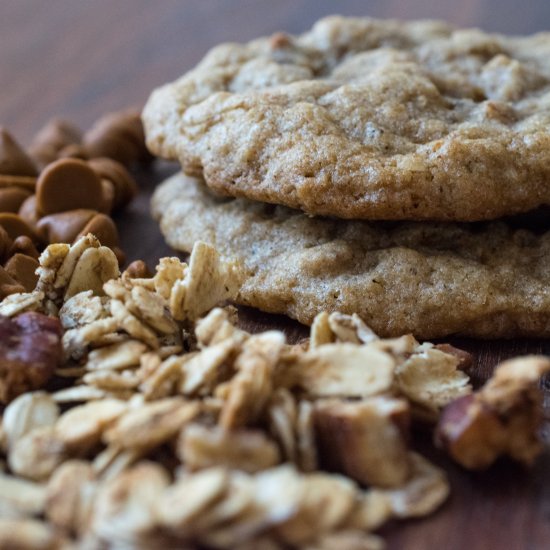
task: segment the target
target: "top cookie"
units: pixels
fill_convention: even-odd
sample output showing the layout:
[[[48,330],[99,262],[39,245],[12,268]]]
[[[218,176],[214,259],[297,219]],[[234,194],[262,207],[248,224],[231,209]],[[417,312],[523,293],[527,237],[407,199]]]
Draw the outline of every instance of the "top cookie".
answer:
[[[507,37],[474,30],[456,30],[440,22],[402,22],[333,16],[319,21],[309,32],[295,37],[280,33],[245,44],[224,44],[213,49],[193,71],[153,92],[143,113],[148,145],[157,155],[180,160],[186,173],[203,175],[208,185],[221,193],[300,208],[308,213],[349,218],[392,219],[481,220],[524,211],[550,202],[550,33],[522,37]]]

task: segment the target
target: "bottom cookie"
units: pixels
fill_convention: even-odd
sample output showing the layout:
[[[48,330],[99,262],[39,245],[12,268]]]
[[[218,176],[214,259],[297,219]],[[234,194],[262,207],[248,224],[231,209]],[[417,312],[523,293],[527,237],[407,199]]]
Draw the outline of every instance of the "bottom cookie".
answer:
[[[237,301],[266,311],[286,314],[308,325],[320,311],[356,312],[381,336],[395,336],[410,332],[419,338],[434,338],[455,334],[484,338],[506,338],[522,336],[544,337],[550,335],[550,232],[540,235],[511,228],[500,222],[480,224],[388,223],[312,218],[288,208],[238,199],[217,198],[197,179],[177,174],[158,187],[152,201],[152,210],[168,243],[176,249],[189,252],[196,241],[204,241],[215,246],[223,257],[239,262],[244,267],[244,282]]]

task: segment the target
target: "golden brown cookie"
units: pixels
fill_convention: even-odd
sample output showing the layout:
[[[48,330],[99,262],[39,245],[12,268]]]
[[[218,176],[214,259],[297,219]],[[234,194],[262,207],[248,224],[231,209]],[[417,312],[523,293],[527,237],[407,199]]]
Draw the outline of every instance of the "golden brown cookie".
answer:
[[[300,208],[310,214],[355,218],[395,220],[445,220],[466,221],[492,219],[550,203],[550,34],[540,34],[527,37],[507,37],[472,29],[460,31],[440,22],[402,22],[357,18],[329,17],[318,22],[310,31],[298,36],[279,34],[244,44],[223,44],[213,49],[193,71],[153,92],[143,113],[148,145],[155,154],[180,161],[186,173],[203,176],[209,186],[221,193]]]
[[[503,223],[457,224],[369,222],[311,218],[295,210],[245,200],[214,197],[200,181],[179,174],[166,181],[155,193],[152,205],[153,211],[169,244],[179,250],[190,251],[195,241],[204,241],[215,246],[224,258],[236,260],[245,268],[245,279],[237,301],[271,312],[282,313],[309,324],[316,314],[324,310],[358,314],[378,333],[388,337],[410,332],[421,338],[432,338],[455,334],[486,338],[550,336],[550,232],[539,236],[524,230],[514,230]]]

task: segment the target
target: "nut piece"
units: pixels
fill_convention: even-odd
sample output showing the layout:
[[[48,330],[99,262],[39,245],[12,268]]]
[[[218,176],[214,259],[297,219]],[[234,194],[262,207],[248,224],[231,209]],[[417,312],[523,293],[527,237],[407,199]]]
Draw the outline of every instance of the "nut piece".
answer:
[[[527,356],[504,362],[497,367],[493,375],[481,390],[473,394],[456,399],[444,409],[437,427],[436,436],[436,443],[447,451],[453,459],[466,468],[471,469],[483,469],[489,467],[500,455],[507,455],[514,459],[527,465],[531,465],[543,448],[538,434],[542,421],[542,394],[537,385],[540,377],[545,373],[550,371],[550,360],[544,357]]]
[[[36,192],[37,208],[44,215],[81,208],[85,208],[100,211],[104,209],[104,200],[101,181],[93,169],[88,166],[86,162],[76,159],[60,159],[47,166],[42,172],[37,182]]]
[[[379,396],[356,402],[347,402],[335,400],[320,401],[315,404],[315,425],[320,454],[330,468],[342,472],[361,483],[384,487],[397,486],[405,482],[409,474],[410,468],[407,452],[407,442],[409,418],[409,407],[405,400]]]
[[[148,268],[145,262],[141,260],[135,260],[128,265],[123,275],[126,274],[126,276],[132,279],[139,278],[151,278],[152,274]]]
[[[0,316],[0,402],[7,403],[24,392],[39,389],[49,380],[61,358],[61,325],[59,321],[39,313],[29,312],[20,315],[12,319]]]

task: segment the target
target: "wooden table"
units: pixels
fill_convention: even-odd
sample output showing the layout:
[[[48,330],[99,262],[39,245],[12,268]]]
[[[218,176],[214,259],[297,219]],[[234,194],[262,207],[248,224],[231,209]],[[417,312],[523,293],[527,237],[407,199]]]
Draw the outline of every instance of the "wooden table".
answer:
[[[297,32],[307,29],[318,17],[333,13],[409,18],[422,17],[444,18],[458,25],[477,25],[490,30],[514,33],[534,32],[550,27],[550,1],[536,0],[526,3],[515,0],[465,0],[461,2],[426,0],[384,0],[331,2],[327,0],[156,0],[2,0],[0,4],[0,123],[12,131],[21,142],[28,143],[35,131],[52,116],[63,116],[86,129],[102,113],[131,105],[141,106],[154,86],[173,79],[192,67],[210,47],[221,41],[243,41],[278,30]],[[436,452],[433,458],[448,469],[452,485],[452,497],[437,514],[425,520],[402,523],[383,529],[390,548],[468,550],[500,549],[505,550],[550,548],[550,453],[546,454],[529,473],[505,461],[484,474],[467,473],[452,465]],[[156,183],[173,170],[174,166],[158,165],[148,173],[140,174],[143,193],[118,220],[124,248],[131,259],[142,258],[153,266],[158,257],[173,253],[164,243],[157,227],[148,214],[149,197]],[[487,377],[496,362],[504,357],[527,352],[550,352],[549,343],[533,341],[489,342],[460,341],[460,345],[476,353],[477,363],[473,377],[478,383]],[[291,336],[302,333],[303,328],[282,318],[245,311],[246,320],[251,327],[283,326]],[[546,413],[550,408],[550,387],[548,383]]]

